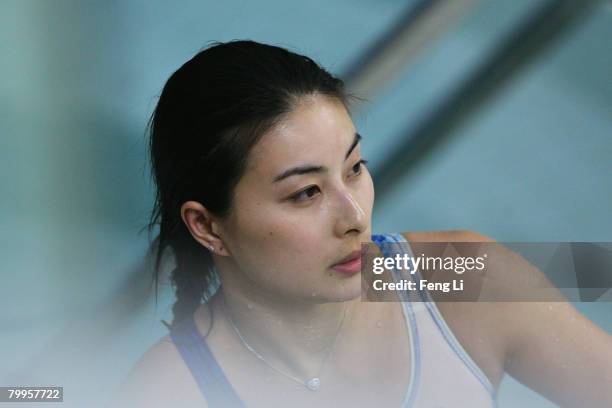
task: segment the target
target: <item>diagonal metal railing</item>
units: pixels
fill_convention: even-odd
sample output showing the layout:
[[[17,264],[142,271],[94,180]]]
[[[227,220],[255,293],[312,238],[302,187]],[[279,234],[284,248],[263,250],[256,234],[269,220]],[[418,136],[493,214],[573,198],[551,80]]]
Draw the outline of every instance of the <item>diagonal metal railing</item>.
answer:
[[[502,90],[514,76],[526,68],[581,20],[599,2],[596,0],[549,0],[543,2],[505,38],[501,40],[496,48],[482,59],[481,63],[460,83],[448,94],[444,100],[417,123],[410,123],[398,137],[399,141],[391,154],[386,157],[382,166],[372,169],[372,175],[377,188],[377,197],[383,197],[402,178],[407,176],[449,138],[454,130],[488,100]],[[366,51],[367,58],[361,59],[357,69],[349,70],[349,89],[354,80],[355,88],[374,93],[371,83],[381,87],[385,78],[372,78],[377,75],[386,75],[390,71],[387,67],[388,51],[378,52]],[[402,23],[411,23],[416,17],[409,15]],[[403,29],[395,28],[389,33],[405,33]],[[427,16],[427,10],[416,13],[420,16]],[[371,67],[379,64],[383,67],[378,71]],[[389,38],[389,43],[395,43],[396,39]],[[382,45],[382,50],[390,47]]]

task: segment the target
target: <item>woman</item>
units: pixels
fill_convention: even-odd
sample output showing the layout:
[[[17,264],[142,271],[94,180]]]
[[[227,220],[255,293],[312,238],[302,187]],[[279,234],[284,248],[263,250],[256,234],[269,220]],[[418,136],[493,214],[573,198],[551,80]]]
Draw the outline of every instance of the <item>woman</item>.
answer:
[[[371,216],[374,198],[373,184],[360,152],[360,138],[348,114],[348,97],[341,82],[308,58],[273,46],[244,40],[217,44],[199,53],[169,77],[151,121],[151,156],[158,195],[152,223],[160,226],[157,266],[168,249],[177,263],[172,275],[177,295],[171,332],[142,357],[125,383],[120,399],[125,406],[492,406],[503,374],[507,372],[554,401],[567,406],[612,406],[612,395],[607,388],[612,382],[612,349],[611,338],[566,303],[556,303],[553,311],[537,303],[434,302],[423,308],[403,297],[401,302],[361,302],[360,252],[362,243],[400,242],[397,251],[407,253],[419,242],[492,241],[474,232],[458,231],[371,235]],[[214,293],[216,278],[221,285]],[[527,269],[515,264],[516,271]]]

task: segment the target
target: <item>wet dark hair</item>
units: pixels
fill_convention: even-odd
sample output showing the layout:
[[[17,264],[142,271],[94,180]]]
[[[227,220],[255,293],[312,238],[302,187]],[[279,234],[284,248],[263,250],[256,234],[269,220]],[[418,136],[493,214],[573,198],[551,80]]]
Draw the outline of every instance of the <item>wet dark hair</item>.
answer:
[[[245,169],[249,153],[262,135],[294,108],[302,97],[318,94],[338,98],[347,108],[349,95],[345,93],[343,83],[309,58],[279,47],[250,41],[234,41],[225,43],[216,43],[197,54],[170,76],[163,89],[149,124],[152,175],[156,186],[156,197],[149,225],[149,231],[159,224],[159,233],[154,251],[155,260],[154,269],[156,294],[163,256],[170,249],[176,265],[170,276],[177,296],[173,309],[173,325],[192,314],[203,300],[207,301],[215,285],[218,281],[211,254],[193,238],[181,218],[180,209],[183,203],[190,200],[198,201],[216,216],[225,217],[231,212],[233,192]]]

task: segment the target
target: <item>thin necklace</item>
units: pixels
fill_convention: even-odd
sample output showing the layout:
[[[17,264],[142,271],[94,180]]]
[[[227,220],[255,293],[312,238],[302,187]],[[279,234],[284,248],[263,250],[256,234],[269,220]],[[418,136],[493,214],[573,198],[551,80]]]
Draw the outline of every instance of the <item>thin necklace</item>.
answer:
[[[347,305],[345,304],[342,318],[338,326],[334,340],[323,360],[316,376],[304,380],[290,374],[272,365],[259,353],[250,346],[241,333],[228,312],[227,311],[227,306],[225,300],[225,296],[222,296],[224,310],[230,324],[233,328],[240,340],[247,350],[248,350],[260,360],[277,372],[305,386],[312,391],[317,391],[320,387],[321,383],[320,379],[320,375],[328,358],[333,350],[347,314]]]

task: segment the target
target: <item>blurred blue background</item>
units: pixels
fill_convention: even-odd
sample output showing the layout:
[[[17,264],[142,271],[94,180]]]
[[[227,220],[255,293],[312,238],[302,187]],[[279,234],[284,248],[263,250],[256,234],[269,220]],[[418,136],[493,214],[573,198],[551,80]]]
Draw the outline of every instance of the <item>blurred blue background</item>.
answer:
[[[64,385],[67,403],[79,404],[84,395],[109,396],[136,359],[166,331],[159,319],[170,319],[173,296],[167,281],[163,281],[156,301],[145,259],[149,236],[143,230],[154,198],[147,165],[145,126],[167,77],[209,42],[246,38],[280,45],[308,55],[347,80],[349,87],[368,100],[353,107],[354,122],[364,136],[363,150],[377,183],[374,232],[462,229],[476,230],[500,241],[612,241],[612,4],[602,1],[491,0],[413,1],[380,0],[286,1],[184,1],[179,4],[157,1],[8,1],[0,3],[0,249],[2,257],[0,295],[0,385]],[[507,376],[499,392],[499,406],[549,407],[553,405]],[[605,330],[612,332],[612,302],[576,303],[577,307]]]

